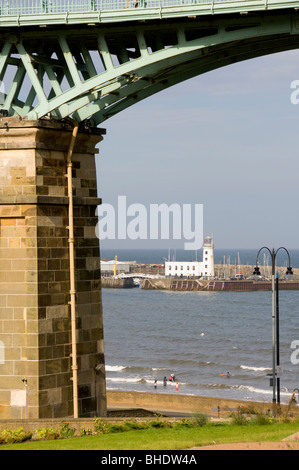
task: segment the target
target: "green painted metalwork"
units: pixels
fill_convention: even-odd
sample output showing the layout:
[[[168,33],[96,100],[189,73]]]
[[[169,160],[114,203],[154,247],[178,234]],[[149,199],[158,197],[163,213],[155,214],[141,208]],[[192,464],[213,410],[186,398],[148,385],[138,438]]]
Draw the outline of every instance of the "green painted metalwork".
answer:
[[[213,3],[216,9],[223,8],[223,3],[236,4],[231,8],[238,8],[238,5],[244,3],[244,0],[239,1],[223,0],[216,0],[212,3],[208,0],[0,0],[1,16],[39,15],[42,14],[53,15],[69,13],[100,11],[107,10],[119,10],[139,7],[150,8],[162,7],[171,8],[176,6],[197,5],[203,6],[208,3],[209,4]],[[271,4],[271,2],[262,2],[251,0],[254,8],[260,5]],[[283,0],[278,3],[283,7],[287,3],[294,3],[287,0]]]
[[[199,16],[225,14],[230,13],[245,14],[251,12],[298,8],[298,1],[292,0],[217,0],[213,1],[207,0],[0,0],[0,27],[43,26],[64,24],[68,25],[97,24],[135,21],[136,19],[141,21],[146,20],[188,17],[194,15]]]
[[[299,47],[299,17],[296,10],[299,6],[299,2],[277,2],[273,0],[211,3],[166,7],[160,7],[160,17],[145,18],[149,9],[149,1],[144,3],[144,7],[111,12],[105,11],[111,20],[102,22],[98,11],[93,11],[98,5],[97,0],[88,0],[91,14],[97,14],[98,20],[75,28],[72,24],[51,23],[51,11],[59,5],[64,6],[68,2],[49,0],[31,1],[32,7],[41,8],[44,13],[36,16],[32,23],[24,27],[20,15],[19,24],[3,28],[0,37],[0,79],[4,84],[5,92],[3,102],[0,106],[2,113],[35,119],[48,116],[60,120],[70,115],[79,122],[91,119],[96,126],[128,107],[149,96],[189,78],[226,65],[259,56]],[[11,10],[17,4],[25,8],[30,2],[22,0],[7,4]],[[2,0],[1,8],[8,2]],[[168,7],[170,17],[165,16]],[[123,19],[128,14],[128,22]],[[11,17],[1,17],[1,21]],[[69,5],[76,4],[70,0]]]
[[[207,0],[200,1],[196,0],[0,0],[1,14],[6,16],[11,15],[28,15],[51,14],[70,13],[109,10],[117,10],[140,7],[160,7],[201,3],[205,3]],[[226,0],[216,0],[219,1],[228,1]]]

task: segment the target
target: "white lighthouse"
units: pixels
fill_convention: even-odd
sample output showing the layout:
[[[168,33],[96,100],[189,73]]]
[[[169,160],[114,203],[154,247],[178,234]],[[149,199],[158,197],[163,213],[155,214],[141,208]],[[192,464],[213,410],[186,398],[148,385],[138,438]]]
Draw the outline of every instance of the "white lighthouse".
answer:
[[[168,277],[195,278],[199,278],[210,279],[214,278],[214,251],[213,238],[209,236],[204,238],[203,251],[203,257],[202,262],[194,261],[190,262],[182,261],[165,261],[165,276]]]
[[[204,238],[203,251],[202,272],[202,276],[208,278],[212,278],[215,276],[214,267],[214,251],[213,238],[209,236],[208,236]]]

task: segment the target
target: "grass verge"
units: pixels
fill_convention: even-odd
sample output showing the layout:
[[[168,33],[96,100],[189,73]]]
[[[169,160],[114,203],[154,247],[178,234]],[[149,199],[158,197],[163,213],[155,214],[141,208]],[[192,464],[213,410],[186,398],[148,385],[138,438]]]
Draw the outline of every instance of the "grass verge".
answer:
[[[208,423],[203,426],[192,424],[183,421],[167,427],[154,426],[141,429],[133,429],[134,425],[128,426],[126,430],[109,432],[108,430],[96,435],[86,435],[82,437],[70,437],[62,439],[29,441],[18,444],[7,444],[0,446],[0,450],[122,450],[180,450],[207,445],[226,443],[249,442],[277,442],[299,430],[299,421],[287,423],[275,422],[260,424],[254,422],[250,424],[222,423]]]

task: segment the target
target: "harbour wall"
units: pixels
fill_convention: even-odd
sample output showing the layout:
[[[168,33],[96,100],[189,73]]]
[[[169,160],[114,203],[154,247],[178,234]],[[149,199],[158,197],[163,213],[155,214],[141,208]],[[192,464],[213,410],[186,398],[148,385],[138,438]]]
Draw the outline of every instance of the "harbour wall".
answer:
[[[245,265],[215,264],[215,276],[219,279],[228,279],[235,276],[237,272],[238,273],[242,273],[245,280],[246,279],[253,275],[254,266],[246,264]],[[142,273],[143,274],[156,275],[165,276],[165,267],[161,265],[149,264],[143,264],[137,265],[131,265],[131,273],[138,274]],[[271,271],[272,267],[269,266],[259,265],[262,276],[268,279],[271,277]],[[278,272],[280,277],[284,276],[286,272],[286,267],[282,266],[279,266],[275,268]],[[294,276],[294,280],[297,276],[299,280],[299,268],[293,268]]]
[[[101,284],[103,289],[104,288],[131,288],[135,287],[134,282],[132,278],[116,279],[112,277],[102,277]]]
[[[142,283],[142,288],[148,290],[159,290],[182,291],[202,291],[208,292],[212,291],[233,292],[231,291],[239,292],[262,291],[271,291],[272,287],[272,281],[238,280],[209,280],[187,279],[168,279],[145,279]],[[285,281],[281,280],[279,283],[279,290],[299,290],[299,281],[294,280],[290,281],[289,280]]]
[[[246,278],[252,275],[254,267],[249,265],[239,266],[239,270],[244,276],[244,280],[234,280],[227,277],[226,279],[222,278],[229,271],[225,271],[223,265],[215,265],[215,272],[219,278],[215,280],[209,280],[190,278],[166,278],[164,277],[150,278],[141,280],[141,287],[146,290],[194,291],[235,291],[239,292],[260,291],[271,291],[272,284],[268,270],[261,267],[261,274],[266,277],[266,280],[251,280]],[[279,285],[280,290],[299,290],[299,269],[293,268],[294,274],[291,280],[284,280],[282,279],[286,271],[286,267],[277,267],[276,269],[280,276]],[[112,277],[102,277],[102,288],[131,288],[136,287],[132,277],[116,279]],[[163,276],[163,268],[150,265],[151,273],[143,267],[131,272],[136,274],[136,278],[141,274],[149,275],[156,274]],[[159,269],[159,273],[155,271]],[[232,276],[235,273],[231,272]]]

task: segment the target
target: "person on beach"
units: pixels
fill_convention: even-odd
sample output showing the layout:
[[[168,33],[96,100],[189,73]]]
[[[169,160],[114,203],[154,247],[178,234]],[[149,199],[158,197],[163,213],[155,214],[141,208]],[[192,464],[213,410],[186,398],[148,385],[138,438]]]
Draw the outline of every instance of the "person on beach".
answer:
[[[163,383],[165,388],[167,385],[167,379],[165,375],[164,377],[164,382]]]
[[[155,380],[154,385],[154,389],[157,389],[157,380]]]

